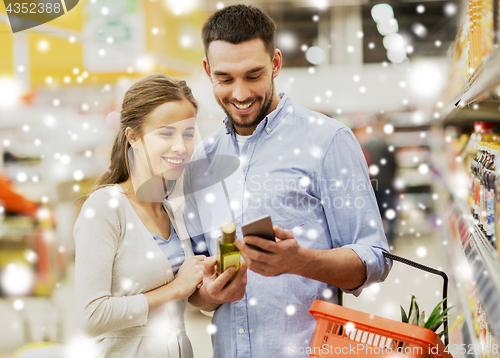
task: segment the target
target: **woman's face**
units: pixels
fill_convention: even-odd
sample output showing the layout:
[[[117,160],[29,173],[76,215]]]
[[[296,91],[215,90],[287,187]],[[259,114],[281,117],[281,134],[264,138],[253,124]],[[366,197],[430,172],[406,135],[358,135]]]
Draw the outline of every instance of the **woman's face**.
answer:
[[[143,136],[133,142],[135,163],[134,168],[137,171],[142,171],[142,173],[134,173],[142,177],[146,176],[150,178],[162,173],[164,178],[168,180],[175,180],[179,178],[193,153],[195,145],[195,127],[196,123],[195,119],[196,113],[195,109],[189,101],[184,99],[179,101],[173,101],[165,103],[157,107],[153,112],[148,115],[145,123],[142,129]]]

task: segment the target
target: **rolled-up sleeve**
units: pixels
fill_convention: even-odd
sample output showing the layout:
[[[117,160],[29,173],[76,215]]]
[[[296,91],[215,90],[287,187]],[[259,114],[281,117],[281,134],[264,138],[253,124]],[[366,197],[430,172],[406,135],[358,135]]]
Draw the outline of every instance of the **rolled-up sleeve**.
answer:
[[[329,146],[325,151],[321,169],[318,175],[318,183],[322,203],[331,203],[327,206],[323,204],[333,248],[339,247],[352,249],[366,266],[366,281],[356,289],[343,291],[358,296],[364,288],[374,283],[383,281],[387,276],[392,266],[392,261],[383,257],[383,251],[389,252],[388,245],[373,189],[370,182],[367,165],[361,149],[351,130],[347,128],[341,128],[334,136]]]
[[[74,235],[76,248],[75,267],[75,288],[77,317],[84,334],[90,337],[95,337],[99,335],[117,330],[146,324],[149,310],[147,298],[142,294],[120,297],[113,297],[111,291],[113,264],[118,248],[120,233],[120,222],[117,208],[113,208],[108,205],[111,197],[105,193],[95,192],[85,203],[74,227]]]

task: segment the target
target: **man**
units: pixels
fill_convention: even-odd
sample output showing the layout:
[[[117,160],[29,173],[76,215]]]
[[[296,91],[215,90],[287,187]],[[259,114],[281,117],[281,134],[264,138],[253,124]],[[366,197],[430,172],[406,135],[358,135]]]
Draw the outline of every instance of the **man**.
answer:
[[[367,167],[360,148],[351,131],[339,122],[318,113],[294,106],[288,96],[275,93],[274,80],[281,70],[282,56],[274,43],[276,24],[259,9],[238,4],[218,11],[203,26],[203,39],[206,56],[203,61],[204,68],[212,84],[215,98],[226,114],[225,126],[204,140],[204,152],[211,161],[222,155],[238,157],[241,163],[239,170],[224,180],[215,180],[213,185],[192,195],[187,206],[187,225],[193,239],[195,252],[206,249],[215,256],[220,227],[225,220],[234,216],[237,226],[237,237],[241,238],[241,224],[266,214],[270,215],[275,226],[276,242],[250,236],[235,242],[246,261],[231,282],[226,285],[234,270],[215,278],[214,259],[207,259],[204,286],[189,300],[192,304],[206,310],[216,309],[213,319],[216,331],[213,337],[214,357],[268,357],[307,356],[306,349],[310,345],[316,321],[307,311],[315,298],[336,302],[337,288],[358,295],[365,286],[384,280],[392,265],[381,254],[388,249],[374,195],[369,182]],[[194,181],[203,176],[189,173]],[[260,247],[264,252],[252,248],[248,244]]]

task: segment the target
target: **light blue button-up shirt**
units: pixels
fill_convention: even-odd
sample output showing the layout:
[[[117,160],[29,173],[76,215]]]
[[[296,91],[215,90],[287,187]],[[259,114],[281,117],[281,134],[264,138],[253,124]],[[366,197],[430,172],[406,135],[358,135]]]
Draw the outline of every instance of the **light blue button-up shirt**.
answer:
[[[241,223],[269,213],[274,224],[291,229],[300,246],[321,250],[344,247],[352,249],[366,266],[367,279],[361,287],[348,292],[359,295],[363,287],[384,280],[393,264],[384,258],[381,251],[388,251],[388,245],[363,154],[351,130],[336,120],[304,108],[293,106],[287,95],[283,95],[278,107],[262,120],[240,151],[232,125],[226,117],[224,126],[205,139],[194,160],[205,156],[211,160],[222,154],[240,158],[239,168],[222,182],[217,179],[188,197],[186,208],[186,223],[192,238],[195,252],[209,251],[210,255],[216,255],[221,225],[226,221],[235,219],[237,226],[237,237],[242,238]],[[248,270],[246,293],[242,300],[221,305],[214,314],[213,323],[218,329],[212,338],[215,357],[237,358],[242,357],[262,358],[269,357],[308,357],[307,350],[311,343],[316,321],[307,311],[315,299],[336,302],[337,288],[322,282],[295,275],[285,274],[275,277],[265,277]],[[186,172],[186,187],[207,177],[216,178],[219,173],[212,173],[208,176],[198,173],[195,165]]]

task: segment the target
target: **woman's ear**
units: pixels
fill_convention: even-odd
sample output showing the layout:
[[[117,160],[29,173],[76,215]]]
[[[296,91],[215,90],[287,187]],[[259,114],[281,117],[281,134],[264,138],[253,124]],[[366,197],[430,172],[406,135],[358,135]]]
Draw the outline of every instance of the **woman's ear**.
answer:
[[[129,143],[132,147],[136,149],[139,142],[139,138],[136,132],[129,127],[127,127],[125,131],[125,134]]]

